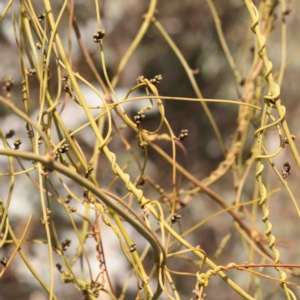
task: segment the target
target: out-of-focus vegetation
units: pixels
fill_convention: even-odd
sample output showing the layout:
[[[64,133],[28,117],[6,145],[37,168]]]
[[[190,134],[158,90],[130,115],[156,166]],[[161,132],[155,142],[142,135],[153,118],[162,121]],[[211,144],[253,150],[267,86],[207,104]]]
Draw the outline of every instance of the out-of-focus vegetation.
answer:
[[[210,1],[181,0],[163,1],[114,0],[108,1],[25,1],[0,2],[0,78],[3,88],[0,98],[0,261],[0,299],[204,299],[282,299],[298,299],[299,251],[297,226],[300,216],[298,182],[300,160],[298,152],[299,143],[298,100],[299,41],[300,6],[297,1],[274,0],[256,1],[246,0]]]

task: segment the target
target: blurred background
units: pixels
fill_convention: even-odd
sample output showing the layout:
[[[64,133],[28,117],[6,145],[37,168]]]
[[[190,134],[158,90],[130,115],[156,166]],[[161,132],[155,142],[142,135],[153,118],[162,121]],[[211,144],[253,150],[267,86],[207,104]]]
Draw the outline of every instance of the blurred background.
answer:
[[[195,78],[204,98],[221,99],[241,100],[242,87],[236,88],[235,79],[221,46],[207,1],[185,0],[168,1],[158,1],[156,17],[171,37],[187,61],[190,68],[195,71]],[[157,86],[161,95],[179,97],[196,97],[185,71],[174,53],[155,26],[151,25],[123,71],[116,89],[119,99],[124,98],[128,90],[136,85],[136,78],[141,75],[149,79],[160,73],[164,80]],[[189,129],[189,137],[183,141],[187,156],[178,150],[177,161],[185,166],[197,179],[202,180],[215,170],[224,157],[213,130],[200,104],[195,102],[179,101],[164,101],[166,115],[176,135],[183,129]],[[104,49],[105,59],[109,77],[114,77],[121,60],[137,34],[149,5],[149,1],[133,0],[104,0],[99,2],[102,26],[105,30]],[[249,31],[251,23],[244,2],[239,0],[213,0],[228,46],[242,76],[246,78],[251,60],[251,50],[254,45],[254,36]],[[216,260],[216,265],[226,265],[231,262],[244,263],[247,259],[240,236],[236,230],[229,215],[223,213],[187,236],[187,240],[194,245],[200,245],[210,258],[214,255],[226,233],[233,232],[221,255]],[[271,197],[270,214],[274,235],[278,238],[282,263],[298,263],[300,258],[298,229],[299,219],[293,205],[285,192],[278,192]],[[29,215],[34,214],[33,222],[27,235],[28,239],[45,239],[44,227],[40,223],[41,211],[38,190],[26,176],[16,177],[15,189],[9,211],[10,220],[17,236],[21,235]],[[0,280],[0,299],[18,299],[41,300],[48,298],[18,255]],[[12,92],[12,101],[22,108],[20,64],[18,50],[16,46],[10,12],[9,11],[0,24],[0,79],[3,83],[6,76],[12,75],[14,79],[14,88]],[[296,57],[286,70],[281,88],[281,100],[287,111],[287,120],[292,133],[296,136],[296,145],[299,150],[299,110],[298,99],[300,92],[299,80],[300,58]],[[108,270],[117,295],[119,295],[126,276],[131,272],[130,267],[121,252],[118,241],[109,229],[101,223],[101,231]],[[98,44],[93,42],[92,35],[98,30],[94,2],[75,0],[74,14],[77,19],[83,40],[101,76],[103,75]],[[188,205],[179,211],[182,217],[177,229],[184,231],[221,208],[206,195],[200,192]],[[238,105],[209,103],[209,107],[216,121],[227,147],[231,146],[231,138],[237,125]],[[172,167],[149,147],[149,161],[145,172],[169,194],[172,190]],[[287,60],[300,50],[299,28],[300,16],[300,3],[294,0],[286,3],[291,12],[286,16],[287,28]],[[275,72],[279,70],[281,58],[281,12],[279,4],[274,11],[275,20],[267,44],[267,50]],[[23,248],[33,265],[45,280],[49,282],[49,267],[45,262],[48,258],[47,246],[41,244],[25,243]],[[4,134],[13,129],[23,141],[22,150],[29,150],[30,146],[23,121],[12,115],[4,106],[0,106],[0,127]],[[288,182],[299,205],[299,172],[288,147],[273,160],[280,171],[283,163],[289,161],[293,167]],[[101,90],[87,65],[74,35],[72,60],[73,70]],[[208,299],[239,299],[238,295],[218,277],[212,277],[206,292]],[[68,129],[74,130],[86,122],[86,117],[73,102],[68,101],[62,116]],[[231,204],[235,198],[232,173],[228,173],[210,187]],[[76,239],[70,223],[61,207],[54,203],[55,221],[62,241],[67,237]],[[83,299],[82,295],[71,285],[62,284],[57,269],[55,288],[58,299]],[[196,278],[173,276],[182,299],[191,299],[196,282]],[[277,282],[261,279],[264,294],[261,299],[283,299],[284,295]],[[89,158],[93,150],[94,140],[92,130],[85,129],[75,137]],[[109,165],[103,155],[100,159],[98,174],[100,184],[104,189],[114,178]],[[109,146],[117,155],[120,166],[125,165],[132,158],[120,140],[114,139]],[[168,267],[175,270],[194,273],[197,267],[182,260],[170,259]],[[252,200],[255,172],[253,168],[243,190],[242,201]],[[31,77],[31,92],[32,119],[36,121],[39,90]],[[67,47],[69,14],[66,10],[57,31]],[[86,243],[95,275],[99,271],[95,248],[95,242],[92,238]],[[228,275],[246,290],[249,282],[249,275],[231,270]],[[160,121],[156,109],[148,113],[143,127],[155,129]],[[277,149],[279,139],[276,131],[271,129],[267,136],[267,144],[271,153]],[[0,177],[0,197],[5,204],[9,189],[10,177]],[[143,154],[138,148],[134,132],[125,128],[124,134],[142,160]],[[282,186],[271,170],[266,170],[269,191]],[[142,188],[149,199],[161,199],[161,195],[147,182]],[[97,105],[99,98],[85,86],[81,87],[89,105]],[[124,106],[128,115],[132,118],[144,104],[132,102]],[[135,299],[136,287],[134,277],[124,299]],[[251,146],[254,142],[254,128],[249,131],[245,156],[249,155]],[[127,193],[119,180],[112,191],[121,197]],[[8,158],[0,156],[1,173],[9,172]],[[9,257],[14,248],[6,244],[0,251],[0,257]],[[243,61],[239,52],[247,39],[248,60]],[[127,170],[134,179],[138,176],[138,169],[132,161]],[[58,15],[61,5],[61,1],[51,1],[54,17]],[[43,2],[33,0],[32,4],[37,12],[44,13]],[[171,154],[171,144],[164,141],[157,142],[167,153]],[[19,11],[19,2],[14,0],[12,7],[17,22]],[[82,195],[83,191],[66,179],[75,194]],[[146,262],[147,272],[151,270],[152,255],[148,254]],[[70,257],[75,253],[77,245],[75,241],[67,252]],[[60,193],[66,197],[67,193],[57,180],[57,187]],[[181,188],[191,187],[187,180],[182,179]],[[257,227],[264,233],[264,226],[259,217]],[[275,271],[263,270],[265,274],[277,277]],[[57,78],[53,74],[53,90],[57,89]],[[138,241],[138,251],[142,251],[144,241]],[[8,1],[0,1],[1,13]],[[80,205],[72,202],[79,212],[84,211]],[[129,232],[135,235],[135,230],[127,226]],[[99,299],[110,299],[102,293]],[[30,167],[31,162],[24,162],[24,167]],[[73,217],[80,226],[81,218]],[[54,262],[60,262],[60,258],[55,255]],[[299,283],[299,277],[291,279]],[[300,295],[294,288],[295,295]],[[259,6],[260,1],[254,3]]]

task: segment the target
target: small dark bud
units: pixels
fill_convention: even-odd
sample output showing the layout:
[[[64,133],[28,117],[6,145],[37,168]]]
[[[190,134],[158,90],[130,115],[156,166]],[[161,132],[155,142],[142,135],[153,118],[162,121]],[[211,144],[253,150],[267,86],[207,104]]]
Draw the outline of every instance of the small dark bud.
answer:
[[[90,238],[95,236],[95,233],[93,231],[89,231],[91,232],[87,232],[85,235],[85,238]]]
[[[40,221],[43,226],[45,226],[45,222],[43,218],[41,216]],[[51,225],[50,224],[47,220],[47,225]]]
[[[140,284],[139,284],[138,288],[139,286],[139,290],[142,290],[144,288],[144,284],[142,283]]]
[[[72,213],[76,212],[77,211],[76,207],[69,207],[69,212]]]
[[[15,148],[14,149],[14,150],[18,150],[19,149],[21,144],[22,144],[22,140],[19,138],[17,138],[14,143]]]
[[[145,77],[141,75],[141,77],[140,75],[137,79],[137,83],[140,84],[144,82],[145,78]]]
[[[34,69],[29,69],[26,73],[28,74],[26,75],[33,76],[35,73],[36,75],[36,69],[32,68]]]
[[[51,213],[51,210],[48,208],[46,208],[46,213],[47,217],[50,217]]]
[[[98,298],[100,293],[98,290],[94,290],[93,293],[96,298]]]
[[[58,155],[59,154],[66,153],[69,149],[69,145],[67,144],[63,144],[63,145],[57,148]],[[55,154],[56,156],[56,153]]]
[[[15,132],[14,130],[10,130],[7,134],[6,132],[5,138],[9,138],[14,137],[12,136],[16,133]]]
[[[62,77],[61,81],[66,82],[68,79],[68,74],[66,74]]]
[[[283,164],[282,175],[282,176],[284,179],[288,177],[290,174],[291,166],[289,162],[287,162]]]
[[[56,151],[54,153],[54,158],[56,161],[59,157],[59,153],[60,152]]]
[[[188,130],[187,129],[183,129],[183,131],[182,129],[178,138],[180,140],[184,140],[188,135]]]
[[[283,149],[285,146],[285,145],[289,144],[287,137],[286,136],[283,140],[282,145]],[[293,141],[296,139],[296,136],[292,134],[291,137]]]
[[[62,265],[59,263],[57,263],[56,266],[59,272],[62,272]]]
[[[134,252],[136,250],[137,246],[135,243],[132,243],[129,248],[130,253],[131,252]]]
[[[143,111],[139,111],[137,115],[135,115],[133,119],[135,120],[133,121],[137,124],[139,124],[145,119],[145,115]]]
[[[146,142],[139,142],[138,146],[142,149],[146,149],[144,148],[148,146],[148,143]]]
[[[147,179],[145,175],[143,175],[140,179],[138,185],[140,185],[140,186],[144,185]]]
[[[65,84],[63,88],[64,91],[71,96],[71,92],[69,87],[68,84]]]
[[[68,238],[66,239],[65,240],[62,244],[62,250],[65,251],[68,249],[71,243],[71,239]]]
[[[179,220],[181,219],[181,215],[180,215],[176,213],[171,217],[171,222],[174,224]]]
[[[93,167],[89,165],[88,168],[88,170],[86,170],[86,178],[88,178],[88,177],[92,172],[94,169]]]
[[[34,136],[34,131],[32,129],[28,129],[27,133],[28,137],[28,138],[32,139]]]
[[[8,261],[6,257],[3,257],[0,261],[0,263],[4,266],[2,267],[6,267]]]
[[[99,30],[98,32],[93,35],[93,39],[95,43],[100,43],[100,42],[105,36],[105,30]]]
[[[71,195],[67,195],[67,196],[64,201],[64,203],[68,204],[68,202],[69,204],[72,198],[72,196]]]
[[[94,288],[100,289],[98,288],[103,288],[103,285],[99,282],[93,282],[93,284]]]
[[[39,137],[38,140],[38,144],[40,147],[43,143],[43,141],[42,137]]]
[[[163,79],[162,75],[158,74],[160,75],[156,75],[153,79],[150,79],[150,82],[153,84],[159,84],[162,80]]]
[[[39,22],[43,21],[45,18],[45,14],[43,13],[41,14],[37,17]]]
[[[7,93],[7,96],[10,96],[10,93],[13,87],[14,83],[13,77],[11,76],[7,76],[4,80],[3,91],[6,95]]]

